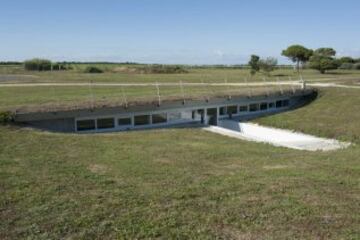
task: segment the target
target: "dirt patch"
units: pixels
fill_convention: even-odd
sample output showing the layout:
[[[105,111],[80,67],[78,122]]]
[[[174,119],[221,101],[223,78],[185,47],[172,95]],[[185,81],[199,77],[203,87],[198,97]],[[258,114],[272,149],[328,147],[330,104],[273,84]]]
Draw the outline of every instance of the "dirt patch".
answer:
[[[107,167],[105,165],[97,164],[93,164],[89,165],[88,169],[92,172],[98,174],[105,174],[107,171]]]
[[[278,169],[282,169],[289,168],[289,166],[285,165],[266,165],[262,167],[264,168],[263,169],[269,170]]]

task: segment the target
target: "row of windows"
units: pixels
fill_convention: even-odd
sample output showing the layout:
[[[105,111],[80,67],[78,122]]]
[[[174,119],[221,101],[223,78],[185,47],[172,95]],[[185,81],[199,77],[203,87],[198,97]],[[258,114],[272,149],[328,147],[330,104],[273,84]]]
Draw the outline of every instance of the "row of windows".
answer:
[[[259,103],[255,103],[247,105],[240,105],[239,107],[235,105],[231,106],[224,106],[219,108],[219,115],[237,114],[238,113],[251,111],[249,112],[262,111],[263,111],[274,108],[278,108],[285,107],[289,106],[290,103],[288,99],[285,100],[279,100],[275,102],[271,102],[269,103],[265,102]]]
[[[77,131],[85,131],[99,129],[108,129],[115,128],[115,118],[98,118],[100,119],[78,120],[77,123]],[[137,126],[146,125],[150,124],[150,115],[136,115],[138,116],[134,116],[134,125]],[[165,113],[160,113],[158,114],[153,114],[152,117],[152,124],[156,124],[165,123],[167,122],[167,114]],[[132,124],[132,118],[130,117],[125,117],[123,118],[118,118],[117,121],[117,126],[122,127],[131,126]],[[175,116],[169,116],[173,118],[174,120]]]
[[[188,112],[184,112],[182,117],[182,112],[160,113],[149,115],[137,115],[133,117],[133,124],[131,117],[124,117],[116,119],[117,123],[115,122],[115,118],[105,118],[82,120],[78,120],[76,123],[77,127],[77,131],[86,131],[98,129],[111,129],[116,127],[114,126],[123,127],[140,126],[152,124],[158,124],[176,121],[176,120],[185,119],[189,120],[191,119],[195,120],[200,113],[196,111],[192,111]],[[219,108],[219,115],[236,114],[240,112],[249,112],[264,111],[268,109],[285,107],[289,106],[289,100],[277,100],[279,101],[269,103],[265,102],[259,103],[255,103],[247,105],[242,105],[238,107],[237,105],[225,106]]]

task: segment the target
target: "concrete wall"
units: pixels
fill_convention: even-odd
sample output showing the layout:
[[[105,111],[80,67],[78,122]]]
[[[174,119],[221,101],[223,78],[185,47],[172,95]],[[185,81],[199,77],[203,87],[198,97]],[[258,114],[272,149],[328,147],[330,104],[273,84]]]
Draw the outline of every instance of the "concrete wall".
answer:
[[[207,115],[208,109],[213,114],[215,109],[216,118],[213,124],[219,120],[229,118],[229,114],[219,115],[221,107],[237,106],[237,114],[231,114],[232,118],[238,120],[244,120],[285,111],[297,107],[301,106],[311,100],[315,92],[313,91],[305,91],[297,94],[277,94],[269,96],[258,96],[250,98],[246,98],[242,97],[229,99],[226,98],[203,101],[196,101],[184,103],[180,102],[175,102],[165,103],[160,106],[140,106],[125,108],[120,107],[88,110],[69,111],[65,112],[39,113],[21,114],[17,115],[16,121],[26,124],[33,127],[51,131],[66,132],[77,132],[77,122],[81,120],[94,120],[96,125],[94,130],[85,130],[80,132],[103,132],[120,131],[134,129],[138,129],[155,128],[173,126],[181,124],[198,123],[209,124],[210,116]],[[253,112],[240,112],[239,107],[245,105],[249,107],[252,104],[259,104],[267,103],[267,109]],[[113,118],[114,126],[107,129],[101,129],[97,127],[98,120],[104,118]],[[138,115],[149,115],[149,124],[145,125],[134,125],[134,117]],[[154,124],[152,121],[152,114],[160,114],[158,113],[166,114],[166,122]],[[280,100],[289,100],[289,106],[277,108],[269,108],[269,103],[275,103]],[[124,126],[118,124],[118,118],[127,117],[131,118],[131,124]],[[177,119],[171,118],[172,114],[180,113],[181,118]],[[192,118],[192,111],[196,111],[195,118]],[[205,113],[202,117],[198,110],[202,111]]]
[[[50,131],[57,132],[75,132],[75,122],[74,118],[69,118],[65,119],[61,119],[41,120],[37,121],[23,122],[27,125],[34,128]]]

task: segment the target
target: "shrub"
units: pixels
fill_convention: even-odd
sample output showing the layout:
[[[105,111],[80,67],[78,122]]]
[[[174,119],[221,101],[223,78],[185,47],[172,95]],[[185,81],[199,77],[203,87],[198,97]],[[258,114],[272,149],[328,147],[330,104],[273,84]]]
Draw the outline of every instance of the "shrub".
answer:
[[[51,70],[51,64],[52,64],[50,60],[44,59],[40,59],[36,58],[34,59],[28,60],[24,62],[24,66],[26,70],[33,71],[47,71]]]
[[[146,73],[151,73],[160,74],[165,73],[163,74],[180,73],[187,73],[187,72],[184,68],[184,67],[177,65],[151,65],[146,67],[142,70]]]
[[[103,70],[97,67],[93,66],[89,66],[83,71],[86,73],[103,73]]]
[[[353,65],[353,69],[358,70],[360,70],[360,63],[357,63]]]
[[[67,65],[60,63],[54,63],[52,66],[52,70],[55,71],[66,70],[70,70],[73,68],[69,65]]]
[[[6,112],[0,112],[0,124],[4,124],[8,123],[13,122],[13,118],[14,119],[13,113],[12,113],[8,111],[4,111]]]
[[[340,69],[349,70],[353,69],[354,65],[355,64],[349,63],[342,63],[340,67],[338,68]]]

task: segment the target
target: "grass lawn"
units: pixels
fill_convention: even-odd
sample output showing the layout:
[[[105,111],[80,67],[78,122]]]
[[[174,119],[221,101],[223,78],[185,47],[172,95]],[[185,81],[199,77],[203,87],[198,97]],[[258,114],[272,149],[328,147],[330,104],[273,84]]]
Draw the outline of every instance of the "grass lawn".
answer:
[[[14,111],[17,109],[29,110],[40,109],[56,109],[60,107],[70,106],[77,107],[90,107],[93,103],[100,107],[104,104],[112,104],[123,105],[125,101],[130,103],[139,101],[150,102],[158,102],[157,88],[154,86],[129,86],[125,87],[113,86],[64,86],[27,86],[25,87],[0,87],[0,110],[10,110]],[[159,86],[159,92],[162,100],[171,99],[183,99],[183,95],[187,99],[203,99],[210,98],[214,96],[232,96],[241,95],[245,96],[263,94],[270,92],[291,91],[294,89],[300,90],[300,86],[290,87],[292,86],[280,86],[255,87],[251,87],[223,86],[183,86],[183,88],[177,85],[173,86]]]
[[[359,239],[360,186],[360,129],[359,100],[360,92],[352,89],[326,89],[321,92],[319,99],[304,108],[291,112],[258,120],[266,124],[295,129],[344,140],[351,140],[354,144],[347,149],[331,152],[306,152],[276,147],[270,145],[243,141],[214,134],[198,129],[170,129],[128,132],[124,133],[79,135],[50,133],[10,126],[0,126],[0,239],[57,239],[61,238],[76,239],[142,239],[146,238],[169,239],[333,239]]]
[[[0,66],[0,83],[3,82],[7,83],[12,82],[85,82],[87,83],[91,81],[96,82],[117,82],[132,83],[179,82],[203,82],[207,83],[214,82],[245,82],[245,78],[249,81],[263,81],[264,74],[257,74],[251,80],[249,77],[249,69],[231,69],[209,68],[188,68],[188,73],[176,74],[147,74],[112,72],[111,68],[116,68],[118,65],[111,65],[110,67],[98,65],[102,68],[108,68],[107,71],[101,74],[92,74],[84,73],[76,68],[84,68],[86,66],[79,66],[74,69],[76,70],[46,72],[26,71],[20,66]],[[334,70],[322,75],[317,71],[308,69],[302,71],[303,78],[309,81],[315,80],[317,81],[322,80],[326,81],[344,79],[344,78],[352,80],[360,78],[360,71],[352,70]],[[278,77],[281,81],[293,80],[299,80],[299,76],[297,72],[291,69],[277,69],[268,77],[266,77],[267,81],[276,81]],[[9,78],[9,74],[12,80],[3,80]],[[2,75],[6,76],[5,79]]]

